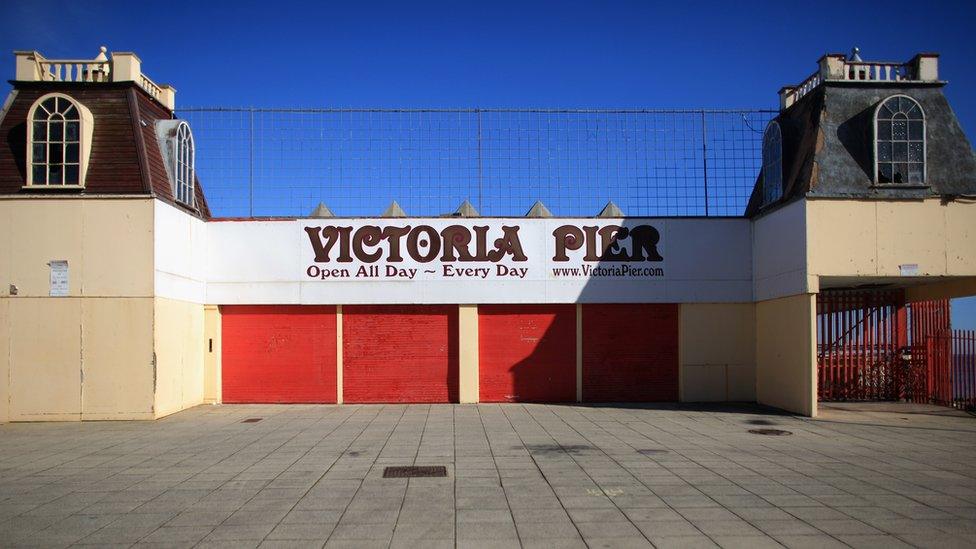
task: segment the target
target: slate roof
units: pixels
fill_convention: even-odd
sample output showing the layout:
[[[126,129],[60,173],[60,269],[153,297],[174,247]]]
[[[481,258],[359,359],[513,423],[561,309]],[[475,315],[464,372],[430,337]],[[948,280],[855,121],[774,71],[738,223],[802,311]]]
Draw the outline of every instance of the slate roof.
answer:
[[[976,196],[976,156],[943,92],[944,82],[868,82],[826,81],[777,116],[783,135],[783,198],[763,208],[761,187],[762,173],[758,176],[745,215],[751,217],[802,197],[877,199],[917,199],[936,197]],[[873,118],[876,106],[888,97],[900,94],[914,98],[923,108],[926,118],[926,180],[924,186],[877,185],[873,182],[874,142]]]

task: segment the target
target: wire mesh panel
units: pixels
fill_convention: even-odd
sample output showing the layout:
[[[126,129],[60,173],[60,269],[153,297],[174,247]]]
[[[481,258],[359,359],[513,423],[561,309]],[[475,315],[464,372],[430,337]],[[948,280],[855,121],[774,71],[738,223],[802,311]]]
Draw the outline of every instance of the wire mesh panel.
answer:
[[[718,111],[602,110],[368,109],[318,109],[186,108],[178,113],[192,124],[197,147],[197,171],[215,216],[304,216],[322,201],[339,216],[376,216],[395,199],[410,216],[448,215],[467,199],[485,216],[521,216],[539,199],[557,216],[594,216],[611,200],[630,216],[729,216],[742,215],[761,165],[761,133],[775,111],[751,110]]]

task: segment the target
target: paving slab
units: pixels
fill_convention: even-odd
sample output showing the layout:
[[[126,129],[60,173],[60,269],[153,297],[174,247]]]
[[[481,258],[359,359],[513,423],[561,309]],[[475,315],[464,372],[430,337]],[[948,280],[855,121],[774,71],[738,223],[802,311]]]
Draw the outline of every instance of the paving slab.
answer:
[[[197,407],[154,422],[0,424],[0,546],[159,547],[709,547],[761,549],[765,547],[973,547],[976,540],[976,418],[913,406],[827,405],[818,419],[801,418],[754,406],[484,404],[480,405],[229,405]],[[397,465],[443,465],[448,475],[440,478],[383,478],[384,468]],[[747,432],[759,424],[793,432],[789,437],[765,437]],[[261,422],[242,424],[242,420],[261,416]]]

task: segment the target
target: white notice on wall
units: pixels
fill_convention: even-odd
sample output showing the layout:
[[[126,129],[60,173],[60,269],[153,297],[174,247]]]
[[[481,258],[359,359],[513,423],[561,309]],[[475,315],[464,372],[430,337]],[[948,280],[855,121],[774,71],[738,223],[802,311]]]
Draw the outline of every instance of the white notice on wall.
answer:
[[[919,268],[918,264],[901,264],[899,266],[900,276],[910,277],[917,276],[919,272]]]
[[[48,263],[50,267],[50,296],[67,296],[69,293],[69,283],[68,262],[65,260],[53,260]]]

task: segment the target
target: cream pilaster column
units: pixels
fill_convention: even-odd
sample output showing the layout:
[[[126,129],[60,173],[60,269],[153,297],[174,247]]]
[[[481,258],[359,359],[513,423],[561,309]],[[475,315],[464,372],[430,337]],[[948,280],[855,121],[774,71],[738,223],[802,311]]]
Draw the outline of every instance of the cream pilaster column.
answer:
[[[478,321],[478,305],[459,305],[459,403],[478,403],[480,398],[479,383],[479,344]]]
[[[218,305],[204,305],[204,333],[205,338],[204,361],[204,402],[210,404],[220,403],[222,399],[222,362],[221,357],[222,343],[221,336],[222,330],[221,315]]]

